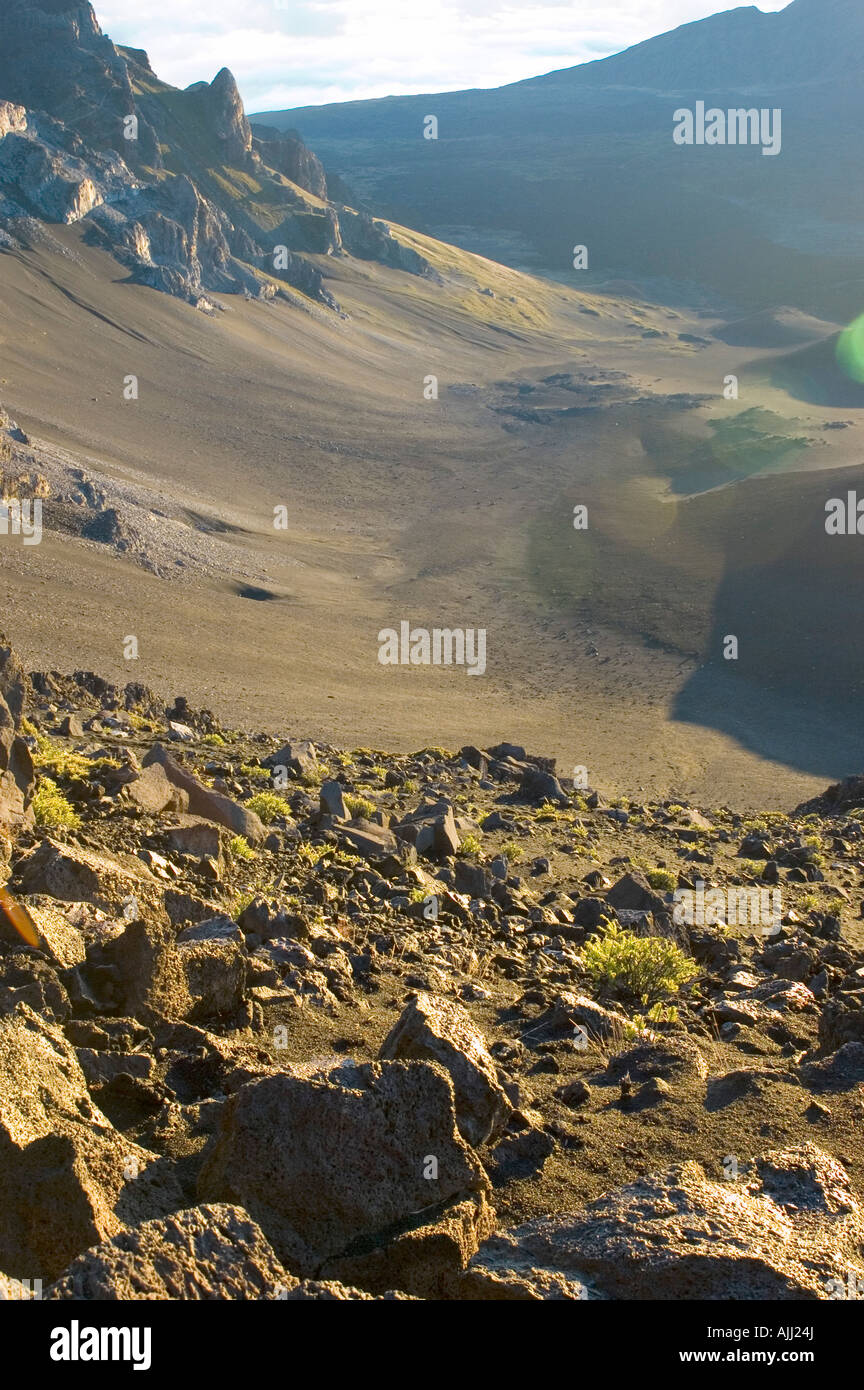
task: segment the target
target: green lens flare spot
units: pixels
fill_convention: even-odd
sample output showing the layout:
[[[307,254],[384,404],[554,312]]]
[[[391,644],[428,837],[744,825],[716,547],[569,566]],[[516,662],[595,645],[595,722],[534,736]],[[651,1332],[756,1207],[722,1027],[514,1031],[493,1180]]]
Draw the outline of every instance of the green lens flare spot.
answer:
[[[843,371],[854,381],[864,384],[864,315],[861,315],[848,326],[840,335],[836,349],[838,363]]]

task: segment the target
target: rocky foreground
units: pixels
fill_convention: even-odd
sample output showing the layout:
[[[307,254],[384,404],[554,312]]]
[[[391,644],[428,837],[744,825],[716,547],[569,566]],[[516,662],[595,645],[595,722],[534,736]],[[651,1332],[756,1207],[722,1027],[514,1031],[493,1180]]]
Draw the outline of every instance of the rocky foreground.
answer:
[[[861,1118],[864,1095],[864,956],[860,910],[864,782],[850,780],[793,814],[748,819],[727,810],[604,801],[594,789],[566,790],[551,764],[512,745],[396,756],[223,731],[211,714],[161,702],[140,684],[119,690],[90,674],[25,673],[8,646],[0,648],[0,840],[10,894],[27,906],[39,940],[7,910],[0,928],[0,1143],[4,1183],[0,1261],[7,1291],[40,1279],[47,1299],[824,1299],[846,1297],[864,1275]],[[710,889],[758,889],[750,900],[781,905],[775,917],[729,926],[713,911],[680,912],[682,890],[697,895]]]

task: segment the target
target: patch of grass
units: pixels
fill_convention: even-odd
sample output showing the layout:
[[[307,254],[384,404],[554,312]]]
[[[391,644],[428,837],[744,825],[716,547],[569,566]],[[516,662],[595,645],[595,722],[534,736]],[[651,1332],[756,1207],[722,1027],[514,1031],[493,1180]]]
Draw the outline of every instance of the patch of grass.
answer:
[[[38,784],[32,803],[32,808],[36,824],[44,828],[58,828],[75,829],[81,826],[81,818],[53,780],[44,776]]]
[[[256,794],[245,803],[247,808],[257,814],[264,824],[272,824],[278,817],[291,818],[291,805],[283,798],[271,792],[261,792]]]
[[[221,747],[227,746],[227,743],[223,736],[218,733],[214,732],[205,734],[202,738],[201,742],[212,746]]]
[[[583,953],[583,964],[590,977],[597,983],[618,991],[623,991],[638,999],[644,1005],[650,1006],[673,994],[697,973],[695,963],[671,941],[655,937],[640,938],[625,930],[616,922],[607,922],[600,935],[589,942]]]
[[[308,788],[319,787],[329,775],[329,769],[321,764],[311,770],[301,774],[300,779],[301,784]]]
[[[559,823],[572,821],[574,814],[571,810],[563,809],[550,801],[544,801],[534,813],[534,819],[538,821],[546,821]]]
[[[430,756],[441,761],[451,761],[456,755],[451,751],[439,746],[432,745],[424,748],[415,753],[413,757],[418,758],[424,756]]]
[[[457,853],[460,857],[475,857],[482,851],[482,843],[480,837],[472,832],[462,837],[460,845]]]
[[[256,897],[256,893],[254,889],[249,888],[235,891],[231,902],[232,914],[235,920],[254,899]]]
[[[297,846],[297,860],[306,867],[313,868],[328,856],[329,846],[316,846],[304,841]]]
[[[805,912],[809,912],[815,910],[818,904],[818,899],[816,894],[808,893],[802,896],[798,901],[798,905],[801,910]]]
[[[238,835],[233,837],[229,843],[229,848],[230,852],[234,858],[247,861],[251,861],[256,858],[256,854],[244,836]]]
[[[645,875],[651,887],[659,891],[663,891],[674,892],[677,886],[677,876],[667,870],[657,868],[647,869]]]
[[[375,812],[376,808],[373,802],[366,798],[346,792],[343,797],[346,808],[349,812],[351,818],[370,819]]]
[[[131,727],[139,732],[152,732],[156,727],[153,721],[142,716],[133,711],[127,711],[126,716]]]
[[[269,769],[257,765],[249,764],[241,764],[239,772],[251,780],[258,781],[269,782],[271,778]]]
[[[500,852],[512,863],[518,863],[523,857],[523,850],[519,843],[514,840],[507,840],[501,845]]]
[[[86,780],[95,773],[103,769],[120,765],[117,761],[109,758],[92,759],[74,751],[66,750],[45,736],[37,734],[38,745],[33,754],[34,765],[54,777],[77,778]]]

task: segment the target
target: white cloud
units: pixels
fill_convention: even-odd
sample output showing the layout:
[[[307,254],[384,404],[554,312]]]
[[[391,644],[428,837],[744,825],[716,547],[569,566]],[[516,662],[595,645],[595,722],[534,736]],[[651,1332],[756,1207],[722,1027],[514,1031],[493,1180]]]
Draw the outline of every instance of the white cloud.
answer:
[[[232,68],[249,111],[407,93],[494,86],[600,57],[717,10],[717,0],[619,0],[610,7],[609,0],[445,0],[243,0],[163,0],[96,0],[97,14],[104,30],[117,42],[147,49],[157,74],[177,86],[212,77],[223,65]],[[787,0],[761,0],[764,11],[782,10]]]

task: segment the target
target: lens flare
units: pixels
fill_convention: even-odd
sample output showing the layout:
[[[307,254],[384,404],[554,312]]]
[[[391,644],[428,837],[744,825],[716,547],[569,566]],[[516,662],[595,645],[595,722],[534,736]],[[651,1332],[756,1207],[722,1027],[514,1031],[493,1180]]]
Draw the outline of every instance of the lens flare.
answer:
[[[0,888],[0,912],[26,943],[30,946],[39,949],[42,945],[41,939],[35,923],[27,908],[17,902],[4,888]]]
[[[836,350],[837,360],[842,370],[854,381],[864,384],[864,315],[861,315],[848,326],[840,335]]]

